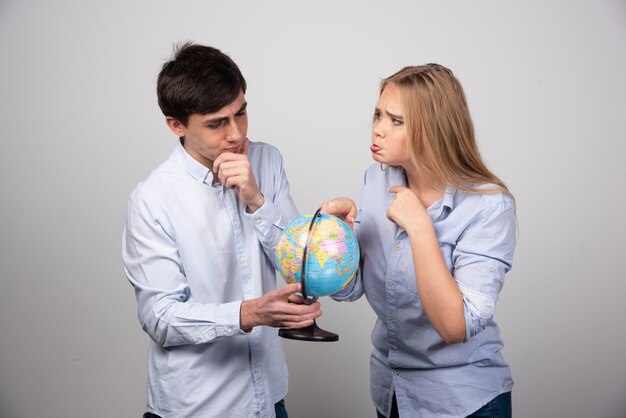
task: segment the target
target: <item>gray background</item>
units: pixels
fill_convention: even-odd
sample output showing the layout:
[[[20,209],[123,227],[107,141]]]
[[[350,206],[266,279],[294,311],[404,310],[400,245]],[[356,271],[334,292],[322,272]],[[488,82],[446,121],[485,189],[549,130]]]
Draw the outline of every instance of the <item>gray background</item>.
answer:
[[[314,2],[262,1],[22,1],[0,0],[0,191],[2,198],[0,222],[0,416],[8,418],[59,417],[69,418],[140,417],[145,403],[146,337],[137,323],[133,290],[123,275],[120,246],[127,199],[132,188],[168,156],[175,143],[158,109],[155,94],[155,77],[177,41],[191,40],[216,46],[236,59],[249,83],[250,138],[276,144],[284,155],[294,197],[300,211],[310,213],[323,201],[339,195],[355,196],[369,160],[370,122],[380,79],[409,64],[438,62],[452,68],[465,87],[482,152],[491,168],[508,183],[518,202],[519,239],[514,264],[496,310],[516,384],[513,393],[515,417],[625,417],[626,411],[625,315],[623,310],[626,194],[624,161],[626,73],[626,3],[622,0],[581,1],[318,1]],[[339,304],[325,297],[320,325],[340,333],[339,343],[313,344],[285,341],[292,381],[286,401],[292,418],[375,416],[369,396],[368,362],[373,315],[364,299],[353,304]]]

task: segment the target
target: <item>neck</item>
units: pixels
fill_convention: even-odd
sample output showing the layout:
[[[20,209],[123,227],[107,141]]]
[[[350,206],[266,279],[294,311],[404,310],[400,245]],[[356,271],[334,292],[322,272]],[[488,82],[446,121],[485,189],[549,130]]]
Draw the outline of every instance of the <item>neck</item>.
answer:
[[[420,166],[419,170],[415,165],[411,164],[405,168],[404,166],[407,178],[407,187],[419,198],[423,205],[427,208],[433,203],[441,198],[445,192],[446,184],[435,176],[431,170],[424,166]]]

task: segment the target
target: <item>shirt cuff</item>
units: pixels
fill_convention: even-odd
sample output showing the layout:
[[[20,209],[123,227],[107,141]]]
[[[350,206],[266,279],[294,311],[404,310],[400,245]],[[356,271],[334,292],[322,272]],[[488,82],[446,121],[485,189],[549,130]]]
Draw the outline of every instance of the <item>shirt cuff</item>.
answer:
[[[262,206],[257,209],[254,213],[249,213],[244,210],[244,216],[250,220],[258,231],[267,236],[271,231],[272,227],[275,225],[280,227],[279,222],[280,224],[281,217],[275,205],[274,205],[266,199]]]
[[[331,298],[336,301],[349,301],[353,293],[356,284],[357,278],[355,272],[355,277],[353,277],[351,281],[342,289],[333,294],[330,295]]]
[[[230,336],[239,334],[244,332],[240,328],[240,308],[242,301],[235,301],[222,304],[218,308],[215,316],[217,336]]]

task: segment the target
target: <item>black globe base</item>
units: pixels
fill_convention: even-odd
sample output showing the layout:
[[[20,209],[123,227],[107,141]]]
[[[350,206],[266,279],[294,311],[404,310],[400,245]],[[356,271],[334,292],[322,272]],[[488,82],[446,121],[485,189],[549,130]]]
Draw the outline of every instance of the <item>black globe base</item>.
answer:
[[[303,328],[295,329],[283,328],[279,329],[278,335],[283,338],[297,340],[306,341],[329,342],[338,341],[339,337],[338,334],[323,330],[317,326],[315,321],[311,326]]]

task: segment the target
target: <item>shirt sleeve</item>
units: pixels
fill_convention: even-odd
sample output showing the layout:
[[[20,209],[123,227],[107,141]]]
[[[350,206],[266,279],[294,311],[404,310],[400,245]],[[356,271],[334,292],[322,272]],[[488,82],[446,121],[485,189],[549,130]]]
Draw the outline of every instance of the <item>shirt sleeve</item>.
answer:
[[[182,265],[173,233],[168,229],[165,217],[157,213],[156,205],[150,205],[141,193],[136,190],[131,196],[128,207],[127,220],[123,235],[122,254],[126,276],[135,289],[138,306],[138,316],[143,329],[156,343],[164,347],[192,344],[200,344],[212,341],[218,338],[231,336],[243,333],[239,325],[241,300],[220,304],[212,304],[196,303],[190,300],[190,290]]]
[[[492,317],[497,299],[503,285],[505,274],[512,268],[512,260],[516,242],[515,215],[514,205],[511,199],[507,198],[494,206],[480,213],[460,237],[452,256],[454,267],[454,277],[463,295],[466,326],[466,341],[483,330]]]
[[[275,247],[285,227],[290,221],[298,216],[298,212],[294,203],[290,195],[290,187],[284,167],[283,159],[279,151],[270,147],[273,152],[271,156],[263,160],[264,167],[271,167],[271,172],[264,172],[264,175],[272,179],[272,181],[263,183],[262,191],[265,200],[263,205],[253,213],[245,212],[245,217],[254,225],[257,237],[270,264],[275,268]]]
[[[362,281],[361,266],[361,262],[359,266],[352,281],[345,287],[339,291],[329,296],[334,300],[337,301],[346,301],[351,302],[357,300],[364,294],[364,290]]]

